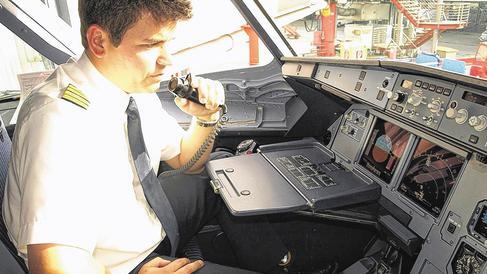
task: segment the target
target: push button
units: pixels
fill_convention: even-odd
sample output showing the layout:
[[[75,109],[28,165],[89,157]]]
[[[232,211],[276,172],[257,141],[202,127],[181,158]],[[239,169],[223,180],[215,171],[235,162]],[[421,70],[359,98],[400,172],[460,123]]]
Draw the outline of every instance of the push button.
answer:
[[[469,143],[470,142],[474,144],[478,144],[477,143],[479,139],[479,137],[475,135],[471,135],[469,139]]]
[[[366,72],[365,71],[361,71],[360,75],[359,76],[359,80],[364,80],[366,76]]]
[[[376,98],[377,100],[382,101],[383,97],[384,99],[385,92],[383,90],[379,90],[379,91]]]
[[[328,79],[330,75],[330,71],[328,70],[326,70],[324,77],[326,79]]]
[[[362,83],[361,82],[357,82],[355,86],[355,89],[354,90],[358,92],[362,87]]]
[[[456,228],[456,227],[453,223],[449,223],[448,228],[447,226],[447,231],[451,233],[452,234],[455,232]]]

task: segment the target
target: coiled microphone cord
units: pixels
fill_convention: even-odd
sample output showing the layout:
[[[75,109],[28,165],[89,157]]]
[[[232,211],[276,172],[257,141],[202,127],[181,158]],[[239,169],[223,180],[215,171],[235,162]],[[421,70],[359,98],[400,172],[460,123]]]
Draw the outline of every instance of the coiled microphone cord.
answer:
[[[183,174],[193,166],[204,154],[215,140],[222,128],[226,123],[228,119],[226,115],[227,109],[226,105],[220,105],[220,116],[217,122],[208,136],[198,149],[191,159],[185,164],[181,167],[175,170],[171,170],[163,172],[158,176],[165,178],[177,175]]]

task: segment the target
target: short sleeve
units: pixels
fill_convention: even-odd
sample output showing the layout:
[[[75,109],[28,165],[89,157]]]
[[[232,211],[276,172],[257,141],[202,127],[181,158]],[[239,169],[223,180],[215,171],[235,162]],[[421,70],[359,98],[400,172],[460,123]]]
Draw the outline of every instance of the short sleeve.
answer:
[[[167,160],[172,158],[180,154],[181,142],[185,132],[180,126],[177,122],[175,118],[171,116],[164,110],[162,110],[161,117],[161,122],[167,130],[161,130],[160,134],[164,137],[161,138],[161,160]]]
[[[93,144],[93,132],[89,131],[85,110],[60,100],[54,100],[33,113],[23,121],[16,140],[19,144],[15,148],[14,160],[16,181],[23,188],[20,202],[19,231],[17,246],[22,250],[30,244],[50,243],[78,247],[86,250],[91,253],[94,249],[97,239],[96,231],[98,198],[96,189],[97,181],[94,175],[101,171],[90,164],[90,158],[96,157],[96,148]]]
[[[146,140],[146,144],[151,150],[158,151],[154,155],[158,154],[158,160],[168,160],[180,154],[181,141],[185,133],[178,123],[175,118],[168,114],[163,108],[160,100],[154,92],[153,94],[138,94],[134,97],[137,103],[141,117],[144,139]],[[152,154],[150,158],[154,157]]]

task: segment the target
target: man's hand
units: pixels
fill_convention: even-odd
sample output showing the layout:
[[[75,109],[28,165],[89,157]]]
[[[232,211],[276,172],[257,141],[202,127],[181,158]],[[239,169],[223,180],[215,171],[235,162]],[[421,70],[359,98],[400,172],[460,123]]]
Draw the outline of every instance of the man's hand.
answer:
[[[138,274],[150,274],[154,273],[155,274],[176,273],[181,274],[192,273],[203,267],[204,263],[200,260],[192,262],[186,258],[180,258],[173,261],[169,261],[159,257],[157,257],[146,263],[139,271]]]
[[[175,102],[178,107],[183,111],[189,115],[197,117],[201,119],[210,121],[219,118],[212,115],[218,111],[218,106],[225,104],[225,94],[224,89],[222,85],[219,81],[216,81],[199,77],[192,77],[192,86],[198,90],[199,101],[205,106],[202,106],[195,103],[185,99],[178,97],[175,98]]]
[[[196,117],[200,120],[208,122],[216,122],[219,118],[219,105],[225,104],[225,95],[223,87],[220,82],[193,76],[192,81],[192,86],[198,89],[199,100],[204,106],[176,96],[175,103],[180,109],[188,114]],[[198,151],[203,143],[208,139],[209,134],[215,129],[212,127],[203,127],[198,125],[198,120],[194,119],[191,124],[181,142],[180,154],[165,162],[174,169],[180,168],[190,161]],[[192,167],[187,172],[200,172],[207,161],[212,150],[213,143],[210,143],[206,151]]]

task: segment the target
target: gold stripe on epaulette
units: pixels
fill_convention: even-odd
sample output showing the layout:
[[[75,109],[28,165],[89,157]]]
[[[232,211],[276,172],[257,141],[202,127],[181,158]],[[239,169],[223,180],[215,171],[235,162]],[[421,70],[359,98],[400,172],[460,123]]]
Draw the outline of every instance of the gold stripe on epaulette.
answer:
[[[88,109],[90,103],[85,94],[78,89],[73,85],[69,84],[67,88],[65,89],[61,98],[72,103],[85,109]]]

